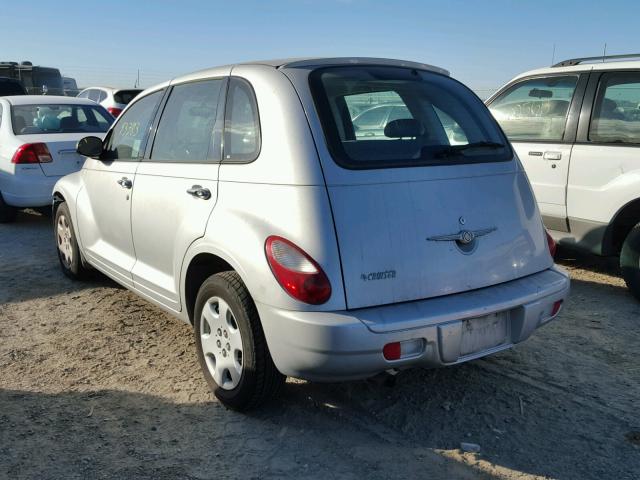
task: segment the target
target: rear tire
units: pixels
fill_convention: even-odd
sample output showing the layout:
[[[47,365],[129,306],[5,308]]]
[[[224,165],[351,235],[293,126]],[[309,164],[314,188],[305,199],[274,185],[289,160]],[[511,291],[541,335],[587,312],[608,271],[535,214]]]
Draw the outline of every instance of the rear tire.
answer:
[[[257,309],[246,287],[236,272],[228,271],[209,276],[199,289],[194,310],[194,330],[199,362],[206,380],[218,400],[228,408],[238,411],[247,411],[260,406],[276,395],[284,383],[285,377],[276,369],[267,346]]]
[[[636,299],[640,300],[640,224],[638,224],[628,234],[624,241],[620,255],[620,266],[622,274],[627,286],[632,294]]]
[[[0,223],[9,223],[15,221],[17,214],[17,208],[7,205],[2,197],[0,193]]]
[[[63,273],[70,278],[74,280],[78,280],[86,278],[89,271],[83,264],[83,263],[71,217],[67,204],[64,202],[59,205],[55,215],[54,228],[54,232],[58,256]]]

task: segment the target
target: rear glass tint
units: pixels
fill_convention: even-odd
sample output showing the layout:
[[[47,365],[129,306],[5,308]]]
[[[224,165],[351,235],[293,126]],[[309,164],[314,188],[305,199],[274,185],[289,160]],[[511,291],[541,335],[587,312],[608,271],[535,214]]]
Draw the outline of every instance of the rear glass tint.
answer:
[[[114,93],[114,99],[116,103],[123,104],[127,104],[131,102],[142,90],[121,90]]]
[[[50,104],[14,105],[12,109],[12,123],[14,134],[19,135],[50,133],[93,133],[106,132],[114,120],[101,106]]]
[[[458,82],[444,75],[426,71],[399,67],[349,66],[318,69],[310,75],[310,85],[330,151],[338,164],[348,168],[384,168],[408,166],[507,161],[513,157],[508,142],[482,102],[468,89]]]

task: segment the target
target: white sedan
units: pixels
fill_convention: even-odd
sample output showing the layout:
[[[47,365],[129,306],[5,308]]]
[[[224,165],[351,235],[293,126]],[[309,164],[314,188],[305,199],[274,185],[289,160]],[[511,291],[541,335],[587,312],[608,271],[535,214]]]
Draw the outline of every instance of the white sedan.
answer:
[[[46,96],[24,95],[18,96],[0,97],[0,223],[14,221],[18,209],[44,207],[51,205],[53,186],[60,177],[81,169],[85,158],[76,153],[76,142],[90,133],[102,138],[114,120],[103,107],[89,100],[59,96]]]

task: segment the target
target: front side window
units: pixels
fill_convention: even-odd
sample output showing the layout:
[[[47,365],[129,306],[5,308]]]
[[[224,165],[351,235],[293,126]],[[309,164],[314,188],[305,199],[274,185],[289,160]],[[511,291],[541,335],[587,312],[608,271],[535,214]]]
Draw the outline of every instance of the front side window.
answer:
[[[599,86],[589,131],[589,140],[593,142],[606,143],[640,144],[640,73],[615,73],[604,75]]]
[[[489,107],[491,112],[499,123],[511,141],[561,141],[564,135],[567,117],[578,80],[578,76],[557,76],[531,79],[523,81],[514,85],[492,102]]]
[[[14,134],[19,135],[68,133],[102,133],[107,131],[113,122],[113,118],[100,106],[86,105],[39,104],[31,105],[13,105],[12,110],[12,125]]]
[[[218,105],[223,79],[218,79],[188,83],[175,86],[172,90],[161,117],[157,130],[151,156],[151,161],[176,162],[193,162],[220,161],[219,135],[217,143],[213,141],[216,122],[218,115]]]
[[[157,91],[142,98],[130,106],[128,110],[119,116],[113,128],[110,133],[102,158],[106,160],[131,159],[138,159],[143,153],[144,145],[144,141],[148,132],[157,107],[162,97],[163,91]]]
[[[248,81],[235,77],[231,77],[227,97],[225,112],[224,157],[225,161],[234,161],[245,162],[252,161],[258,156],[260,149],[260,129],[257,104],[253,90]]]
[[[322,68],[310,73],[310,85],[329,148],[336,162],[347,168],[383,168],[409,166],[506,161],[512,158],[511,148],[496,123],[480,100],[462,84],[446,76],[422,70],[396,67],[349,66]]]

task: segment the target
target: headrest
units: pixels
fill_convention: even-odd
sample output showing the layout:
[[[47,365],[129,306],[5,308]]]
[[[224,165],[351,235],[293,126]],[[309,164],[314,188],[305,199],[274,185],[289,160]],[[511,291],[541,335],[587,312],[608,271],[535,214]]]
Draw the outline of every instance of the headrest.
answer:
[[[385,136],[391,138],[416,137],[420,136],[424,133],[421,123],[414,119],[397,119],[390,122],[385,126],[384,133]]]
[[[75,118],[71,116],[67,116],[60,119],[60,129],[64,130],[75,129],[79,127],[79,123],[78,122]]]

